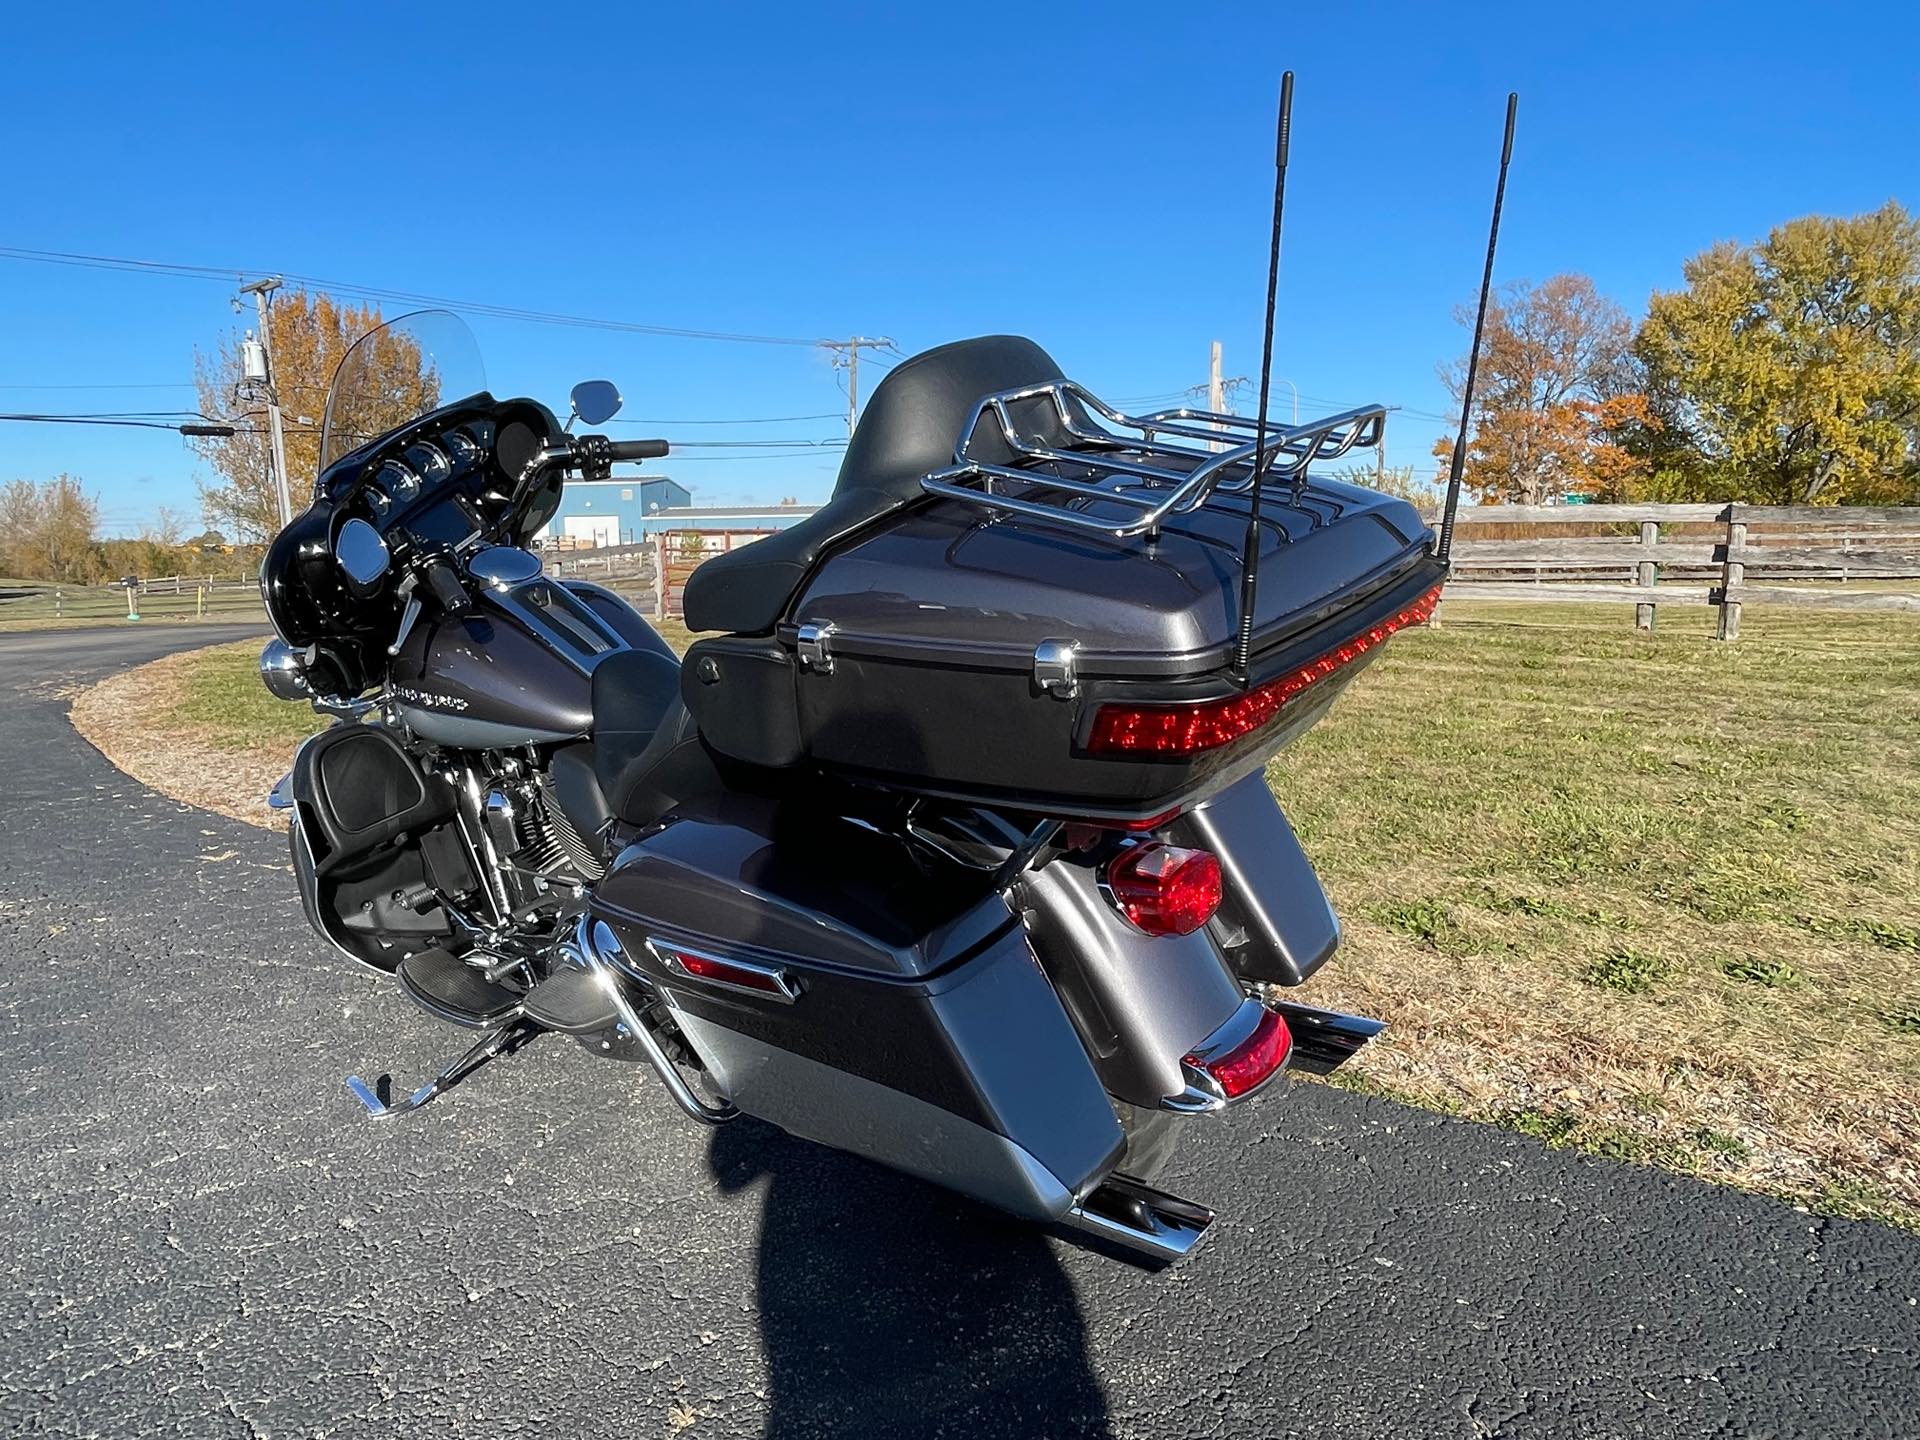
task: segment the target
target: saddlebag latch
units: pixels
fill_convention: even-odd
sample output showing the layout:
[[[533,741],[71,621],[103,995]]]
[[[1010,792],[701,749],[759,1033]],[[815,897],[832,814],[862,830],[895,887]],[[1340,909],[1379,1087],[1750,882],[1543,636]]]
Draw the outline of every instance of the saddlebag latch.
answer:
[[[1044,640],[1036,646],[1033,657],[1033,672],[1035,684],[1042,692],[1064,700],[1075,698],[1080,690],[1076,670],[1078,642],[1069,640]]]
[[[833,660],[831,652],[831,638],[835,631],[833,623],[810,623],[799,625],[797,636],[797,651],[802,667],[824,674],[832,674]]]

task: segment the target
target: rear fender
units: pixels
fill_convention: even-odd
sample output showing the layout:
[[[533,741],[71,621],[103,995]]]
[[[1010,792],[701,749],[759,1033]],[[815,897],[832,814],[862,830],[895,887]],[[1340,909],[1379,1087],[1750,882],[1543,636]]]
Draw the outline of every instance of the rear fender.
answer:
[[[1032,946],[1081,1038],[1105,1089],[1117,1098],[1148,1109],[1183,1093],[1188,1085],[1180,1062],[1233,1018],[1246,996],[1205,929],[1186,936],[1148,936],[1130,926],[1100,893],[1095,867],[1065,856],[1020,878],[1017,895]]]

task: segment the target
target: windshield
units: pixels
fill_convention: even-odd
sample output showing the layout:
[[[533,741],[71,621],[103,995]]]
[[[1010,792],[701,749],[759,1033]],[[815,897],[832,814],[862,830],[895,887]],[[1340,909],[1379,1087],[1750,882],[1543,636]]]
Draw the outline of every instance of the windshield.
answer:
[[[426,310],[402,316],[362,336],[341,360],[328,392],[318,463],[321,471],[360,446],[437,408],[486,390],[486,380],[477,345],[465,322],[445,310]]]

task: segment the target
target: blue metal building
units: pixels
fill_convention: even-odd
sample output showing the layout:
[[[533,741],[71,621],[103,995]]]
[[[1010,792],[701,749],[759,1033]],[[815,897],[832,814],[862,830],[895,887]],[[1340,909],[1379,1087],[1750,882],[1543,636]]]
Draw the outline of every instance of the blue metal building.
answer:
[[[545,531],[549,540],[569,540],[578,545],[605,546],[634,543],[661,526],[648,522],[665,511],[689,507],[692,496],[686,487],[666,476],[630,476],[591,481],[574,479],[567,484],[559,507]]]

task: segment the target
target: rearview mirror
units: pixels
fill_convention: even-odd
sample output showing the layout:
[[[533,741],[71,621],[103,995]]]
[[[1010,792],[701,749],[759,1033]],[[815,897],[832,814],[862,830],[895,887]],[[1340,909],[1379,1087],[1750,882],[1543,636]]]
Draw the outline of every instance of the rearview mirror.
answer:
[[[590,380],[577,383],[571,391],[571,403],[574,414],[586,425],[599,425],[612,418],[622,407],[623,399],[617,387],[608,380]]]
[[[349,518],[341,527],[334,544],[335,559],[346,576],[353,594],[362,598],[370,595],[388,570],[390,557],[385,541],[375,527],[363,519]]]

